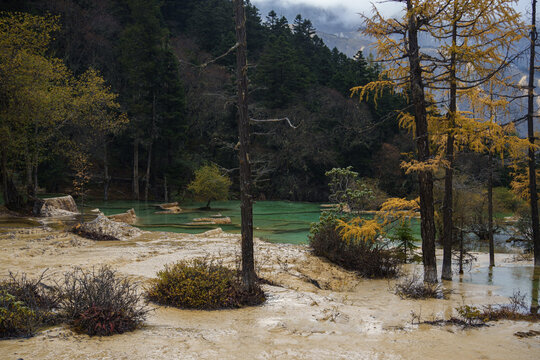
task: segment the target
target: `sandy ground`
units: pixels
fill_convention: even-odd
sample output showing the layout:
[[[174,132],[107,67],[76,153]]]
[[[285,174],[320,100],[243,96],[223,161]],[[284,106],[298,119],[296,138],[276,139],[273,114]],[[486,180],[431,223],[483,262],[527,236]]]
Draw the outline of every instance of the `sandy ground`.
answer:
[[[76,334],[63,326],[46,329],[33,338],[0,341],[0,359],[316,359],[540,359],[540,336],[522,339],[513,335],[516,331],[540,330],[540,324],[504,321],[482,328],[464,330],[454,326],[413,325],[411,312],[419,313],[424,320],[451,316],[457,306],[464,304],[502,303],[508,299],[494,296],[492,287],[455,282],[445,283],[455,291],[448,300],[402,300],[391,292],[393,281],[360,279],[354,274],[340,269],[312,255],[306,246],[267,243],[256,240],[256,249],[258,273],[280,286],[263,286],[269,300],[262,306],[235,310],[215,311],[193,311],[154,306],[143,328],[131,333],[102,338]],[[9,270],[36,276],[46,270],[51,278],[60,278],[63,272],[75,266],[86,268],[107,263],[121,273],[144,283],[167,263],[198,257],[219,257],[226,264],[234,266],[239,252],[239,235],[219,233],[198,235],[163,233],[146,233],[130,241],[116,242],[95,242],[50,229],[23,228],[0,234],[0,276],[6,276]],[[497,254],[497,262],[503,262],[508,255]],[[316,280],[322,289],[317,288],[310,280]],[[482,255],[480,264],[487,259]]]

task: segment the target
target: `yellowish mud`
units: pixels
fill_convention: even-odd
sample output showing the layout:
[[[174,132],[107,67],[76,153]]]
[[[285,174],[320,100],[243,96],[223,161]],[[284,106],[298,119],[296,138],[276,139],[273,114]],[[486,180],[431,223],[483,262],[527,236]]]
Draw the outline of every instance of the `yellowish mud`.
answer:
[[[258,271],[261,275],[279,286],[264,285],[269,300],[260,307],[220,311],[189,311],[155,306],[144,327],[131,333],[101,338],[75,334],[63,326],[47,329],[32,338],[0,341],[0,359],[307,359],[540,359],[540,336],[520,339],[512,334],[519,331],[540,330],[540,324],[502,321],[483,328],[465,330],[452,326],[412,325],[411,310],[426,320],[451,316],[458,305],[506,302],[506,298],[495,296],[493,286],[455,282],[444,284],[454,290],[449,300],[428,300],[422,301],[402,300],[390,291],[394,281],[361,279],[311,255],[306,246],[275,244],[256,241]],[[47,268],[52,281],[73,266],[89,267],[107,264],[124,274],[144,283],[167,263],[198,257],[220,257],[226,265],[235,266],[239,250],[239,236],[216,232],[202,236],[165,233],[145,233],[138,238],[123,242],[94,242],[54,230],[16,229],[0,234],[0,276],[12,271],[37,275]],[[510,256],[498,254],[497,261],[503,264]],[[486,261],[482,254],[480,266]]]

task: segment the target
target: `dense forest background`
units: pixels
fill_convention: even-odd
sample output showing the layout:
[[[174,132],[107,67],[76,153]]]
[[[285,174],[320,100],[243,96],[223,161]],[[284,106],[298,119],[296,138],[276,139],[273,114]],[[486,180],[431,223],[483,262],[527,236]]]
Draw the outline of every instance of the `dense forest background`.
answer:
[[[56,34],[49,55],[63,60],[75,75],[95,68],[118,96],[121,111],[129,117],[129,123],[118,132],[87,142],[86,152],[90,154],[90,187],[94,196],[103,196],[105,188],[109,198],[146,198],[160,200],[183,197],[196,169],[207,163],[215,163],[232,178],[233,189],[238,189],[238,162],[235,148],[238,137],[235,100],[234,51],[230,51],[235,44],[232,3],[227,0],[19,0],[1,2],[0,10],[59,15],[61,28]],[[401,170],[399,164],[413,149],[411,136],[399,128],[394,110],[405,108],[405,100],[388,92],[376,104],[351,99],[349,89],[375,79],[381,70],[360,52],[352,59],[335,49],[329,49],[315,33],[313,23],[299,15],[291,21],[272,12],[264,15],[247,2],[248,53],[250,86],[250,116],[254,119],[274,119],[287,118],[291,121],[252,122],[252,161],[256,198],[304,201],[326,201],[329,195],[325,172],[333,168],[350,166],[389,195],[404,196],[415,192],[414,181]],[[55,144],[62,144],[51,139],[47,152],[36,167],[33,185],[46,192],[71,192],[76,171]],[[10,168],[20,171],[17,186],[25,188],[24,162],[10,158]],[[70,136],[94,136],[75,132]]]

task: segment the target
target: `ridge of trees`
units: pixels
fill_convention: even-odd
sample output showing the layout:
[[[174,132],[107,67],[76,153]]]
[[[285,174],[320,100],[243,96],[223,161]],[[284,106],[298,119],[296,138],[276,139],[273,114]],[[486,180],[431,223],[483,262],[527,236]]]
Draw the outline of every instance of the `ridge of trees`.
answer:
[[[101,190],[103,198],[131,196],[136,199],[164,199],[183,192],[198,167],[210,160],[234,174],[237,170],[234,148],[237,141],[234,100],[234,56],[230,54],[201,68],[193,65],[202,64],[227,52],[235,43],[232,2],[227,0],[152,0],[42,1],[24,0],[2,3],[0,10],[58,15],[58,23],[46,52],[46,57],[59,59],[76,77],[93,68],[101,74],[112,92],[117,94],[118,111],[127,115],[130,122],[119,131],[103,134],[87,150],[90,162],[90,187]],[[323,201],[327,194],[324,172],[333,167],[352,165],[364,176],[376,176],[370,163],[383,144],[399,134],[393,110],[406,100],[387,92],[377,108],[372,101],[361,105],[349,99],[349,90],[353,85],[366,83],[377,76],[380,69],[366,61],[361,52],[352,60],[335,49],[330,51],[316,35],[312,22],[298,15],[292,23],[272,12],[263,20],[255,7],[246,1],[250,90],[250,115],[254,118],[280,118],[286,116],[299,127],[295,130],[283,124],[253,123],[252,173],[254,180],[254,197]],[[64,155],[47,157],[36,168],[32,188],[44,188],[49,192],[70,191],[72,171],[65,166]],[[14,176],[14,186],[21,189],[31,184],[23,176]],[[6,161],[16,174],[26,171],[9,156]],[[388,190],[398,188],[401,195],[412,188],[387,184]],[[278,174],[278,181],[269,181],[271,174]],[[237,181],[232,190],[239,190]]]

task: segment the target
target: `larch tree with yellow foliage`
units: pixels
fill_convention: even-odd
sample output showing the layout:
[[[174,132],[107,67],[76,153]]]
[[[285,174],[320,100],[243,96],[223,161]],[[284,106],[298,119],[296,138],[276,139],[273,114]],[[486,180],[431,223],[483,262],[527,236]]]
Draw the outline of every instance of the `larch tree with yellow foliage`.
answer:
[[[536,46],[538,38],[538,33],[536,25],[536,20],[537,0],[532,0],[531,5],[531,13],[532,17],[530,30],[529,63],[529,75],[527,91],[528,100],[527,113],[528,137],[530,145],[528,152],[529,188],[532,226],[534,257],[534,263],[535,267],[540,267],[540,228],[538,206],[538,201],[536,177],[535,142],[534,119],[534,87],[535,72],[538,68],[536,61]]]
[[[441,98],[446,111],[445,118],[433,135],[442,138],[440,151],[445,153],[445,176],[443,210],[443,230],[442,239],[444,249],[441,279],[452,280],[452,271],[453,215],[452,207],[453,199],[453,179],[455,151],[467,146],[471,134],[481,133],[485,135],[483,119],[475,119],[471,112],[460,111],[458,106],[476,96],[478,88],[498,80],[503,81],[502,71],[510,64],[514,56],[514,45],[523,36],[519,31],[522,26],[519,15],[514,9],[516,0],[452,0],[448,6],[443,6],[439,14],[426,27],[431,37],[438,45],[437,53],[427,56],[427,67],[432,71],[426,80],[426,87],[435,92],[434,96]],[[503,108],[507,103],[499,103],[499,108]]]
[[[432,22],[449,4],[441,4],[436,1],[413,0],[395,1],[405,4],[404,14],[401,19],[386,18],[375,8],[373,17],[365,19],[366,26],[364,34],[375,37],[378,55],[377,60],[385,63],[385,67],[381,74],[380,80],[370,83],[365,86],[352,89],[353,95],[359,93],[361,100],[374,93],[376,98],[386,88],[391,88],[408,96],[411,104],[410,109],[414,115],[402,112],[400,116],[400,124],[414,131],[417,154],[417,158],[413,165],[418,175],[419,187],[419,207],[421,218],[422,253],[424,269],[424,282],[437,282],[437,275],[435,251],[435,233],[432,168],[434,163],[430,153],[430,136],[428,128],[428,107],[425,90],[426,70],[421,61],[426,57],[420,52],[419,33],[426,31],[426,25]]]

